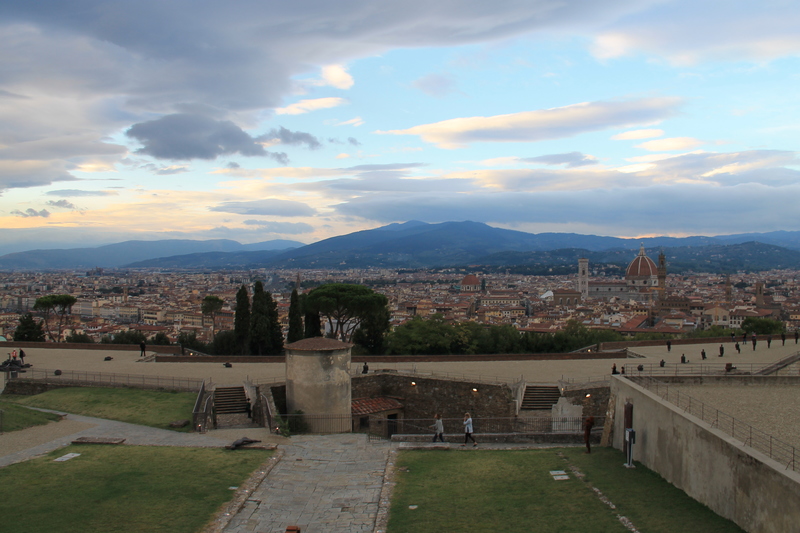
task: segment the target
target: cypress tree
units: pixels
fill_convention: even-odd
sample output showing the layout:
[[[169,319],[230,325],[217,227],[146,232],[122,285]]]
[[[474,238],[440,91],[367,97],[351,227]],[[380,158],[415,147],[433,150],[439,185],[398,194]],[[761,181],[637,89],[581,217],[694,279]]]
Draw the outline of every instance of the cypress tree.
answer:
[[[287,343],[292,343],[304,338],[303,321],[300,307],[300,303],[297,289],[294,289],[291,295],[288,320],[289,319],[287,339]]]
[[[236,295],[236,306],[234,320],[234,331],[239,353],[244,354],[248,352],[248,341],[250,329],[250,316],[251,314],[249,292],[243,284]]]

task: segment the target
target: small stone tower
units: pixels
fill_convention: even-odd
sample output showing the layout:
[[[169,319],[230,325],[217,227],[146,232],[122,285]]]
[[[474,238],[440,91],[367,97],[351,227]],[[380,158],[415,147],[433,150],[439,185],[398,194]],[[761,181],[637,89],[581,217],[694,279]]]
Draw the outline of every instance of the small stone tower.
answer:
[[[352,427],[351,420],[351,383],[350,378],[351,344],[332,339],[319,337],[305,339],[286,345],[286,395],[288,412],[293,413],[297,410],[302,410],[305,415],[332,415],[325,420],[308,417],[305,422],[314,430],[329,432],[350,432]]]

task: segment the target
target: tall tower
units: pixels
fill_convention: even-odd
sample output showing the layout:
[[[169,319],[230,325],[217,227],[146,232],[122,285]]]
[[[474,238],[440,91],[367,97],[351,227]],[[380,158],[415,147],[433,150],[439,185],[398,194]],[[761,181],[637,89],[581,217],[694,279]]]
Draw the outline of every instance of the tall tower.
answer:
[[[731,305],[733,300],[732,295],[732,286],[730,278],[730,275],[726,275],[725,282],[725,294],[726,302],[730,305]]]
[[[666,259],[665,255],[662,250],[659,255],[658,260],[658,267],[657,271],[658,285],[659,299],[662,300],[666,297],[666,278],[667,274],[666,263]]]
[[[757,282],[755,286],[755,291],[756,307],[760,308],[764,306],[764,286],[762,282]]]
[[[589,295],[588,290],[588,258],[580,258],[578,264],[578,285],[577,289],[581,294],[581,300],[585,302]]]

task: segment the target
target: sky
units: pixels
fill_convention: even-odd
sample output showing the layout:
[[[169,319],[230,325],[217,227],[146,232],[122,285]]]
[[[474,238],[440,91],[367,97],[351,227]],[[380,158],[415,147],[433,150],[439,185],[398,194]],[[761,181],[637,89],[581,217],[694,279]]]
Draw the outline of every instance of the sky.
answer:
[[[714,235],[800,229],[800,162],[796,151],[800,137],[800,3],[795,1],[581,0],[457,0],[378,2],[371,0],[220,1],[3,0],[0,11],[0,254],[29,249],[93,246],[128,240],[183,239],[232,239],[246,244],[284,238],[305,243],[412,219],[432,223],[469,220],[531,233],[566,232],[624,237]]]

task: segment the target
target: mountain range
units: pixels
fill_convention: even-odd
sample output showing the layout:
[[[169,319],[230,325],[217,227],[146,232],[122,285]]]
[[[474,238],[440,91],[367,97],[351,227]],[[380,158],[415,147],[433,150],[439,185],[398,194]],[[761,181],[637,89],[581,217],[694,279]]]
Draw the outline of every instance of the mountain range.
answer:
[[[334,237],[307,245],[294,241],[277,240],[244,245],[232,240],[187,240],[129,241],[100,247],[59,250],[34,250],[0,256],[0,270],[18,269],[35,270],[92,268],[229,269],[254,268],[424,268],[475,265],[498,266],[521,265],[576,265],[578,257],[587,257],[591,263],[627,264],[643,244],[653,260],[660,249],[664,251],[672,272],[684,270],[717,271],[758,270],[777,268],[800,268],[800,232],[794,231],[716,236],[660,237],[633,239],[564,233],[547,233],[535,234],[497,228],[471,221],[433,224],[411,221]]]

